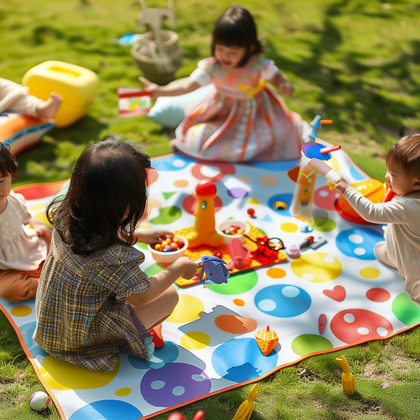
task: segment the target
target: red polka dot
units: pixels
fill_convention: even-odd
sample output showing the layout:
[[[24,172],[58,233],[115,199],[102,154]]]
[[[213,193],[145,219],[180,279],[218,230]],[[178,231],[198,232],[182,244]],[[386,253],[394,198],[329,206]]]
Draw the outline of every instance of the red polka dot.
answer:
[[[229,315],[220,315],[215,319],[215,323],[218,328],[225,332],[233,334],[242,334],[247,333],[253,331],[257,328],[257,323],[254,319],[246,317],[237,316]]]
[[[319,207],[326,210],[335,210],[334,202],[335,202],[339,195],[339,193],[337,189],[330,190],[328,186],[324,186],[324,187],[319,188],[315,191],[314,196],[314,203]]]
[[[235,166],[229,163],[220,163],[213,162],[209,163],[199,163],[194,166],[191,171],[193,176],[198,179],[204,180],[208,179],[214,182],[220,182],[225,175],[234,175],[236,171]],[[202,174],[200,169],[204,166],[212,166],[217,167],[220,171],[216,176],[210,177]]]
[[[372,301],[375,302],[384,302],[390,299],[391,295],[390,294],[387,290],[380,288],[373,288],[369,290],[368,290],[366,294],[367,298]]]

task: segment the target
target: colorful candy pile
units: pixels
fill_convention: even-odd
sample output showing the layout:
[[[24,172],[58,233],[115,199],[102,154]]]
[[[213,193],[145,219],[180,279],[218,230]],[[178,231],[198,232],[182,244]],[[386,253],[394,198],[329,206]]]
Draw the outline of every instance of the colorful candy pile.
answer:
[[[152,245],[153,249],[160,252],[172,252],[180,250],[185,246],[185,243],[175,236],[172,236],[166,235],[166,237],[159,243]]]
[[[228,229],[223,230],[223,233],[226,235],[240,235],[244,234],[245,231],[238,226],[231,225]]]

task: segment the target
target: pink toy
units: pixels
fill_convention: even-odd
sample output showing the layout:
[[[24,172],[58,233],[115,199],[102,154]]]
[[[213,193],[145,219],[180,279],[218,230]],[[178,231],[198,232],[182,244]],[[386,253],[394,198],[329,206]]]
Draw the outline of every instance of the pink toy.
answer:
[[[318,322],[319,333],[322,334],[323,334],[324,330],[326,326],[327,320],[327,318],[325,314],[321,314],[319,317]]]
[[[339,175],[331,169],[332,168],[323,161],[316,158],[311,158],[306,164],[307,167],[311,169],[325,177],[326,180],[332,184],[334,184],[335,179],[337,179]]]
[[[176,413],[172,413],[168,418],[167,420],[186,420],[185,418],[181,413],[177,412]],[[200,409],[195,415],[192,420],[204,420],[204,412],[201,410]]]
[[[248,247],[244,246],[238,238],[234,238],[228,245],[228,252],[233,262],[234,268],[241,269],[245,267],[248,261],[250,255],[250,251]]]
[[[301,254],[300,251],[300,247],[297,245],[292,245],[285,251],[288,257],[294,259],[299,258]]]

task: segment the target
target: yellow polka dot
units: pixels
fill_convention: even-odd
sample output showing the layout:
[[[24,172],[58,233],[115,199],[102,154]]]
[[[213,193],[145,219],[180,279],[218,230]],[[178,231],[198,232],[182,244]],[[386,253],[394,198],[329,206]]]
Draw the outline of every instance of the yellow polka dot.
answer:
[[[186,180],[178,180],[174,182],[174,186],[175,186],[180,188],[185,187],[189,185],[189,182]]]
[[[284,231],[290,233],[296,232],[298,230],[298,226],[296,224],[288,222],[289,223],[284,223],[279,227]]]
[[[366,267],[360,270],[360,275],[364,278],[368,279],[372,279],[376,278],[380,275],[380,271],[375,268],[370,267]]]
[[[115,390],[115,395],[120,396],[124,396],[128,395],[133,391],[129,388],[122,388],[120,389],[116,391]]]
[[[113,370],[106,372],[102,372],[92,371],[75,366],[57,359],[51,356],[46,356],[42,363],[40,372],[47,385],[54,390],[66,390],[89,389],[99,388],[108,384],[114,379],[118,372],[120,364],[119,356],[116,365]]]
[[[294,274],[295,274],[303,280],[315,283],[322,283],[334,280],[339,277],[342,271],[342,265],[336,258],[327,254],[318,252],[311,253],[304,253],[299,259],[294,259],[291,263],[291,268]]]
[[[278,182],[279,182],[277,177],[272,175],[264,175],[259,178],[260,185],[261,184],[265,186],[273,186],[278,184]]]
[[[244,176],[240,176],[237,178],[243,182],[250,183],[251,181],[248,177]]]
[[[271,268],[267,270],[267,275],[272,278],[277,279],[279,279],[285,277],[286,273],[283,269],[277,268]]]
[[[191,322],[199,318],[204,309],[204,305],[202,301],[196,297],[189,295],[180,295],[178,303],[171,315],[166,319],[167,322],[176,323],[184,323]]]
[[[139,230],[151,230],[152,228],[152,226],[150,225],[141,225],[136,229]]]
[[[34,212],[40,211],[45,209],[45,204],[43,203],[35,203],[37,204],[33,204],[27,208],[29,209],[27,210]]]
[[[340,170],[340,165],[337,159],[333,154],[332,157],[328,162],[330,167],[331,165],[332,170],[338,173]]]
[[[11,314],[16,317],[24,317],[28,315],[32,312],[32,309],[30,307],[21,305],[23,306],[17,306],[10,311]]]
[[[181,346],[189,350],[198,350],[204,348],[208,346],[211,340],[209,336],[206,334],[198,331],[194,331],[186,334],[181,338]]]
[[[245,304],[245,302],[241,299],[234,299],[233,302],[236,306],[244,306]]]

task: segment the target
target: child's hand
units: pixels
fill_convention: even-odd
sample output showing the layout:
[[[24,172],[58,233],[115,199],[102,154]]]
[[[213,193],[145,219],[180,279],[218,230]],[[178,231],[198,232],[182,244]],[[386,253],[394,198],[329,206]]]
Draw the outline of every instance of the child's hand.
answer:
[[[148,92],[149,93],[152,100],[154,100],[158,97],[160,96],[159,88],[161,88],[156,84],[151,82],[145,78],[141,76],[137,79],[144,85],[144,91]]]
[[[290,96],[294,92],[294,88],[290,81],[284,81],[286,82],[282,82],[278,87],[279,93],[284,96]]]
[[[184,269],[184,274],[181,276],[186,279],[190,279],[196,274],[197,270],[197,264],[185,256],[181,257],[176,261],[180,264],[182,264],[182,268]]]
[[[41,237],[48,241],[48,242],[51,241],[52,235],[52,229],[34,217],[32,217],[29,222],[29,223],[35,232],[38,237]]]
[[[147,244],[155,244],[161,242],[160,236],[165,237],[163,236],[167,235],[173,236],[173,234],[167,231],[157,230],[150,230],[148,231],[136,231],[135,233],[137,241],[138,242],[143,242]]]
[[[349,186],[348,182],[340,175],[339,176],[334,182],[336,189],[337,189],[343,193],[344,193]]]

